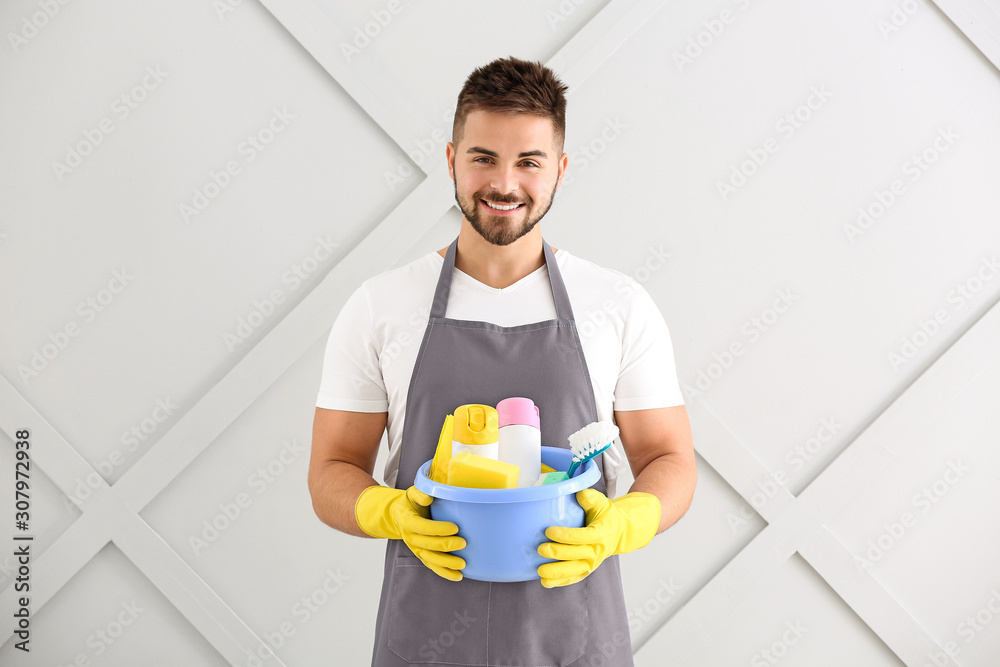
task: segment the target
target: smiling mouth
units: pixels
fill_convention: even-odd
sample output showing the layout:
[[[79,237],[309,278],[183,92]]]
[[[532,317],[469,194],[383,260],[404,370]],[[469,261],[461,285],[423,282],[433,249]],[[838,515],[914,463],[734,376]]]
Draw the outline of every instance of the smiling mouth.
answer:
[[[505,204],[501,203],[495,203],[485,200],[480,200],[490,209],[501,212],[508,212],[519,209],[524,206],[524,203]]]

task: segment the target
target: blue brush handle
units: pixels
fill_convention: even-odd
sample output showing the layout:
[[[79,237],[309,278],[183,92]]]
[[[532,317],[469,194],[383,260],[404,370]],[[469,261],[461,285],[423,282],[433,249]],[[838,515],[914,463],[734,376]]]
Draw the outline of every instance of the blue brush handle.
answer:
[[[567,472],[567,477],[572,478],[577,468],[589,460],[604,452],[612,444],[610,442],[599,449],[588,454],[583,459],[577,460],[575,456]]]

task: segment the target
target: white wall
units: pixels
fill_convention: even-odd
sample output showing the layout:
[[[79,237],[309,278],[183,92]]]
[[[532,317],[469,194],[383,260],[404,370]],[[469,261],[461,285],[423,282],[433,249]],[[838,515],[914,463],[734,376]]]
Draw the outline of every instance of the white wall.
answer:
[[[506,3],[282,0],[149,3],[7,0],[0,9],[0,147],[0,471],[5,544],[0,555],[0,664],[11,665],[257,664],[278,665],[362,665],[370,661],[384,546],[335,533],[313,515],[305,482],[313,407],[326,335],[343,301],[363,279],[451,242],[459,222],[443,158],[456,95],[471,69],[508,54],[549,63],[570,87],[567,136],[570,176],[542,226],[547,241],[636,278],[653,296],[669,324],[699,456],[699,486],[689,515],[646,548],[621,559],[637,665],[995,665],[1000,657],[1000,453],[1000,308],[999,82],[996,2],[942,2],[959,27],[927,0],[820,3],[748,0],[664,2],[519,1]],[[15,650],[10,618],[16,603],[14,533],[31,535],[31,654]],[[15,441],[21,428],[31,432],[30,530],[13,530]]]

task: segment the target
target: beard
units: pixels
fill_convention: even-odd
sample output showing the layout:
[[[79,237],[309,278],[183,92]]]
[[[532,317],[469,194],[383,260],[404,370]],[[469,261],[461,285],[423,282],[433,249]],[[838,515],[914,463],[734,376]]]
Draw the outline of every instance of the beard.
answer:
[[[464,197],[457,192],[457,178],[455,184],[455,193],[456,201],[465,217],[478,234],[491,244],[499,246],[509,245],[530,232],[551,208],[556,190],[555,185],[547,201],[543,202],[544,208],[536,214],[536,202],[528,196],[524,202],[523,210],[514,215],[492,215],[483,211],[480,207],[480,198],[496,203],[506,204],[521,203],[510,197],[496,196],[487,190],[477,192],[471,200]]]

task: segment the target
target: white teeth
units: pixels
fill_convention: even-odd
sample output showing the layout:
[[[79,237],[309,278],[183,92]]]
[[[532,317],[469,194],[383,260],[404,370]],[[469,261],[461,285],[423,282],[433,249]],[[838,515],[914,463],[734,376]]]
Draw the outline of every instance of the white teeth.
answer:
[[[484,200],[487,205],[492,208],[497,210],[504,211],[508,211],[517,208],[521,204],[514,204],[507,206],[500,205],[496,205]]]

